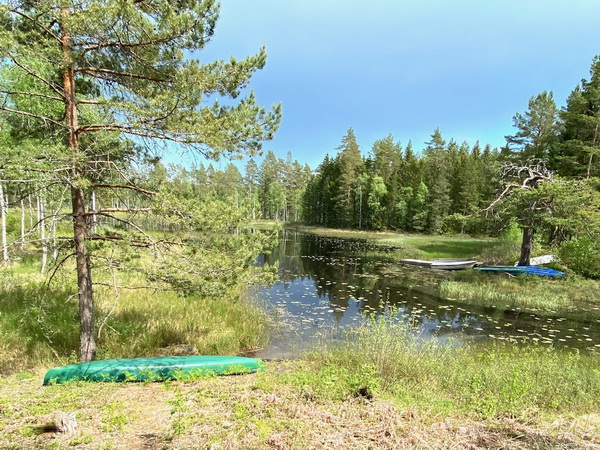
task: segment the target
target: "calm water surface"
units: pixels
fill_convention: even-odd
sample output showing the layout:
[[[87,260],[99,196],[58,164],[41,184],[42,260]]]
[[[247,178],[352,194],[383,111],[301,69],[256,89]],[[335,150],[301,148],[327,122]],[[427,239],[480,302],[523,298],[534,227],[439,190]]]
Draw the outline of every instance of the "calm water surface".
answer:
[[[264,358],[286,358],[296,356],[316,343],[333,339],[343,339],[353,327],[367,325],[368,317],[396,310],[400,320],[410,321],[418,326],[424,339],[438,339],[456,344],[468,340],[503,340],[536,342],[542,345],[555,345],[600,351],[600,320],[574,321],[550,313],[522,312],[516,309],[472,306],[443,299],[438,295],[437,286],[428,269],[404,266],[385,254],[393,249],[371,244],[365,240],[331,238],[284,231],[279,244],[272,253],[259,258],[260,264],[279,262],[279,281],[269,286],[260,286],[252,290],[253,296],[268,307],[278,326],[267,347],[257,355]],[[449,272],[437,271],[434,278],[438,280],[452,276]]]

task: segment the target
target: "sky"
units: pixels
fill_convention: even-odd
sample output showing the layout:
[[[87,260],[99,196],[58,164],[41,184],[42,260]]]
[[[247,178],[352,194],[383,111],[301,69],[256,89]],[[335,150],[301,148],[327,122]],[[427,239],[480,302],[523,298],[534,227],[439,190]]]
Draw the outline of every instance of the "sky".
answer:
[[[255,74],[250,85],[260,105],[267,106],[282,102],[283,119],[274,140],[265,143],[263,149],[283,158],[291,151],[292,157],[314,169],[327,154],[334,155],[348,129],[353,127],[363,155],[368,155],[374,141],[392,134],[404,147],[411,138],[415,150],[420,151],[438,127],[445,139],[499,147],[505,144],[504,136],[516,133],[511,119],[517,113],[526,111],[529,99],[544,90],[553,91],[557,106],[563,106],[569,93],[584,78],[588,78],[593,56],[600,54],[600,0],[309,0],[222,0],[220,17],[213,40],[197,56],[203,61],[243,57],[256,53],[261,46],[266,46],[268,57],[266,67]]]

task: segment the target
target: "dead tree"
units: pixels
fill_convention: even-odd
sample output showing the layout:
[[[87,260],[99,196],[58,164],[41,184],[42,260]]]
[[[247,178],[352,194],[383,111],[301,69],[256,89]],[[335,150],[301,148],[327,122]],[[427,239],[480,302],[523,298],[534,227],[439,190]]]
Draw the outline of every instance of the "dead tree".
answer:
[[[554,173],[545,166],[545,160],[531,159],[524,165],[519,165],[511,162],[503,165],[501,169],[502,178],[504,181],[503,189],[496,197],[492,203],[484,210],[486,215],[498,212],[516,192],[531,191],[538,188],[543,183],[552,182]],[[517,220],[523,232],[521,245],[520,256],[517,265],[529,265],[530,261],[535,231],[534,219],[537,212],[541,209],[545,209],[535,198],[530,202],[520,203],[515,210]]]

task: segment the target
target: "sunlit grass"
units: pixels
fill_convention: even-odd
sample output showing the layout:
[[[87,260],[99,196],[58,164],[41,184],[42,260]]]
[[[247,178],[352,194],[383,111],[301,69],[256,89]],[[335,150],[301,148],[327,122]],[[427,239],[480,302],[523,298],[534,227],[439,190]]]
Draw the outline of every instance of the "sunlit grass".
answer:
[[[600,315],[600,299],[597,294],[600,290],[600,283],[596,280],[589,280],[573,277],[554,280],[536,277],[508,277],[502,274],[490,274],[468,273],[456,274],[454,280],[442,280],[439,285],[440,295],[453,301],[480,306],[493,306],[501,308],[519,308],[523,310],[542,311],[549,311],[567,316],[580,315],[591,317]]]
[[[509,345],[501,343],[478,345],[444,346],[431,341],[422,341],[417,332],[408,325],[385,317],[378,317],[369,326],[361,329],[353,339],[335,349],[319,351],[283,380],[318,398],[337,398],[378,395],[393,398],[402,408],[411,408],[443,415],[466,415],[486,419],[508,416],[526,419],[533,415],[570,413],[585,414],[600,412],[600,361],[595,355],[561,351],[546,347]]]
[[[194,347],[200,354],[238,354],[253,351],[266,341],[268,318],[264,312],[238,292],[224,291],[222,295],[209,297],[183,296],[171,290],[145,290],[146,283],[143,277],[131,273],[119,280],[119,285],[128,287],[117,291],[107,286],[98,286],[95,291],[95,316],[99,358],[136,357],[170,354],[176,346]],[[14,266],[10,273],[6,271],[1,274],[0,300],[0,366],[3,372],[76,361],[79,343],[78,301],[73,274],[68,272],[48,286],[44,278],[23,267]],[[107,274],[97,273],[96,281],[109,280]]]

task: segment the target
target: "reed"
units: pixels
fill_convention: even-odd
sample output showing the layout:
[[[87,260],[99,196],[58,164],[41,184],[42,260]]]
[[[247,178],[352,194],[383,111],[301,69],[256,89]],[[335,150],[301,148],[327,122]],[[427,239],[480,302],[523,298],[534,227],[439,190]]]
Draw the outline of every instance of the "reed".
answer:
[[[410,325],[396,320],[391,315],[373,318],[372,323],[358,331],[355,338],[334,349],[324,349],[310,356],[307,362],[297,368],[293,376],[288,376],[285,382],[296,385],[315,396],[330,398],[335,391],[335,398],[378,395],[393,398],[402,408],[416,408],[420,411],[430,411],[435,415],[466,415],[478,419],[489,419],[509,416],[522,419],[541,414],[597,414],[600,410],[600,362],[596,355],[562,351],[534,346],[518,346],[501,343],[452,346],[421,340],[417,330]]]

